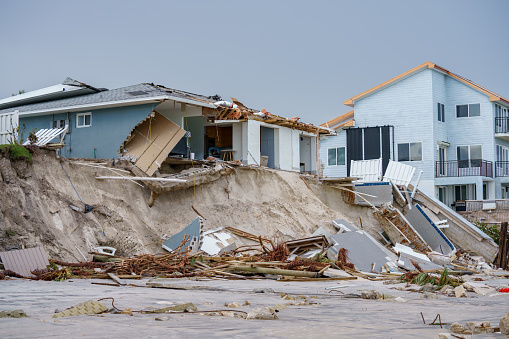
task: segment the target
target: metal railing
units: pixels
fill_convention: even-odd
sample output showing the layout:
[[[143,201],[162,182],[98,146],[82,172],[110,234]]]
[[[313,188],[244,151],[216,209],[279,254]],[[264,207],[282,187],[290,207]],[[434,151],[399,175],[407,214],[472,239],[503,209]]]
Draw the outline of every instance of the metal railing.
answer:
[[[509,161],[496,161],[495,164],[495,176],[498,177],[508,177],[509,175]]]
[[[453,177],[472,176],[476,176],[493,177],[493,166],[492,162],[480,159],[471,159],[467,160],[441,161],[436,161],[435,174],[436,177]]]
[[[495,133],[509,133],[509,117],[496,117],[495,120]]]

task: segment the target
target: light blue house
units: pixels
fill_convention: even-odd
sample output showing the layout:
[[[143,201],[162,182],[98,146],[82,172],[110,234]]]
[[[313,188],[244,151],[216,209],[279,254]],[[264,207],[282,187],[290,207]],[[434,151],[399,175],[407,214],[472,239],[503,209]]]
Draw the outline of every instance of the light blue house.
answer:
[[[217,96],[206,97],[146,83],[110,90],[96,88],[68,78],[61,84],[0,100],[0,117],[13,115],[23,128],[25,139],[30,131],[68,126],[64,139],[65,147],[59,152],[62,157],[95,158],[117,158],[119,147],[135,126],[152,112],[156,110],[179,126],[194,134],[194,138],[190,139],[191,146],[199,152],[198,156],[203,157],[204,140],[203,131],[206,118],[202,114],[202,107],[215,108],[213,102],[222,99]]]
[[[337,130],[337,136],[323,136],[320,141],[320,159],[323,177],[344,177],[349,175],[349,164],[351,160],[383,159],[384,170],[389,160],[400,161],[415,167],[416,173],[423,172],[419,187],[424,191],[435,196],[447,205],[452,206],[459,200],[506,199],[509,185],[509,100],[502,97],[482,87],[431,62],[427,62],[345,101],[345,105],[352,106],[355,110],[321,125]]]
[[[134,127],[153,112],[159,113],[187,132],[170,152],[180,156],[204,159],[211,154],[230,160],[240,160],[247,165],[259,165],[266,161],[268,167],[292,171],[303,171],[316,173],[317,151],[317,135],[331,132],[324,128],[300,122],[298,118],[289,119],[251,109],[244,106],[225,102],[218,96],[204,96],[152,84],[144,83],[110,90],[98,88],[68,78],[61,84],[49,87],[0,100],[0,144],[8,142],[9,133],[15,125],[23,126],[25,141],[30,131],[46,129],[67,127],[59,156],[78,158],[119,158],[118,150]]]

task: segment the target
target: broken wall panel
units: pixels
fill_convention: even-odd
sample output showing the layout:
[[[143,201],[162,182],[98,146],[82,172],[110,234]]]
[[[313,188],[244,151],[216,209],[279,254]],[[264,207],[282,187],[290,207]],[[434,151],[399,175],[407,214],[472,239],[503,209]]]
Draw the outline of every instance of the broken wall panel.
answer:
[[[379,246],[374,239],[368,236],[364,231],[358,230],[359,231],[354,231],[336,234],[331,236],[335,244],[333,247],[333,251],[335,252],[336,258],[340,248],[344,248],[348,250],[348,255],[349,261],[355,265],[360,270],[366,272],[371,272],[373,266],[374,268],[374,272],[381,272],[386,263],[397,259],[395,255],[387,250],[387,252],[383,250],[383,246]]]
[[[185,135],[186,131],[156,111],[153,111],[148,117],[137,125],[131,132],[126,140],[120,148],[120,153],[122,157],[127,158],[134,162],[134,165],[150,176],[158,169],[171,151],[181,139]]]
[[[406,236],[387,218],[378,213],[374,213],[375,218],[377,219],[382,228],[385,232],[390,240],[394,244],[398,243],[406,245],[410,244],[410,242]]]
[[[0,256],[5,270],[11,270],[25,277],[35,277],[31,272],[37,269],[46,269],[49,263],[47,254],[42,246],[38,247],[4,252],[0,252]]]
[[[414,208],[410,209],[405,216],[414,228],[434,251],[447,255],[451,254],[455,249],[453,245],[446,236],[445,236],[424,211],[419,204],[416,204]]]
[[[412,226],[412,225],[399,210],[389,205],[385,205],[381,207],[381,208],[374,212],[377,218],[385,217],[410,241],[410,247],[420,252],[427,253],[432,250],[415,229]]]
[[[402,185],[406,187],[410,184],[415,171],[415,167],[399,162],[397,162],[390,160],[386,170],[383,177],[383,181],[392,182],[397,185]]]
[[[197,217],[187,226],[183,230],[176,234],[171,237],[164,242],[162,246],[167,251],[171,252],[179,247],[182,243],[186,235],[189,237],[185,244],[187,248],[191,249],[192,252],[197,252],[200,246],[202,239],[202,234],[203,218]],[[185,248],[181,248],[181,252],[183,252]]]
[[[392,203],[393,199],[392,190],[392,185],[388,182],[369,182],[365,183],[356,183],[354,187],[355,187],[355,192],[360,193],[360,196],[356,194],[355,197],[355,204],[360,205],[369,206],[373,205],[378,206],[388,203]]]

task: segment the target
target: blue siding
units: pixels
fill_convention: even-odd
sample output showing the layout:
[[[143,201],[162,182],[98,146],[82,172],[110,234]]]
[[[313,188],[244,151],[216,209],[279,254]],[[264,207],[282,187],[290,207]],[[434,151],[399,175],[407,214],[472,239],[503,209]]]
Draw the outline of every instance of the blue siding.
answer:
[[[328,149],[331,148],[345,147],[345,160],[347,156],[346,153],[346,130],[340,130],[336,136],[322,136],[320,140],[320,144],[319,155],[321,164],[324,166],[323,171],[323,177],[347,177],[347,167],[345,161],[345,165],[337,166],[328,166]]]
[[[121,144],[127,137],[132,128],[148,116],[149,113],[155,108],[155,104],[142,105],[85,111],[33,117],[26,117],[20,116],[20,124],[25,124],[25,138],[34,128],[39,129],[51,128],[53,120],[67,119],[71,119],[71,132],[64,138],[65,146],[61,152],[61,156],[65,157],[86,158],[118,158],[118,150]],[[87,113],[92,112],[92,123],[91,127],[76,128],[76,115],[80,113]]]

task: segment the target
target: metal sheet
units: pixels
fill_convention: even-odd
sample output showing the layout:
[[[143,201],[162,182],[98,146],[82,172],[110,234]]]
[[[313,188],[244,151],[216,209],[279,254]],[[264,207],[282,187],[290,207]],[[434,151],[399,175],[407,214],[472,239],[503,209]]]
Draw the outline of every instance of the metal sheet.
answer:
[[[197,251],[199,247],[202,240],[202,228],[203,218],[197,217],[187,226],[183,230],[169,238],[163,243],[162,247],[168,251],[172,251],[179,247],[184,239],[185,235],[189,236],[189,240],[186,242],[186,246],[194,251]]]
[[[35,276],[30,272],[39,269],[46,269],[49,264],[47,254],[42,246],[38,247],[20,250],[16,250],[4,252],[0,252],[0,257],[6,270],[11,270],[25,277],[31,277]]]
[[[397,162],[390,160],[386,171],[383,177],[383,181],[390,181],[398,185],[403,185],[407,187],[411,181],[415,171],[415,168],[409,165],[404,164],[400,162]]]
[[[358,129],[354,128],[354,129],[346,129],[347,147],[347,176],[351,176],[351,161],[359,160],[363,160],[363,146],[362,129]]]
[[[368,127],[364,129],[364,159],[367,160],[373,159],[377,159],[381,158],[380,149],[380,127]]]
[[[411,223],[414,228],[434,251],[447,255],[451,254],[455,250],[454,246],[438,227],[433,222],[420,206],[418,203],[405,216],[407,220]]]
[[[360,271],[371,272],[372,265],[374,262],[375,266],[374,271],[379,273],[387,262],[395,259],[395,255],[393,253],[392,255],[384,251],[376,244],[374,239],[370,238],[364,231],[354,231],[350,232],[341,233],[331,236],[336,245],[334,246],[334,250],[337,254],[340,248],[344,248],[348,250],[348,258]]]

